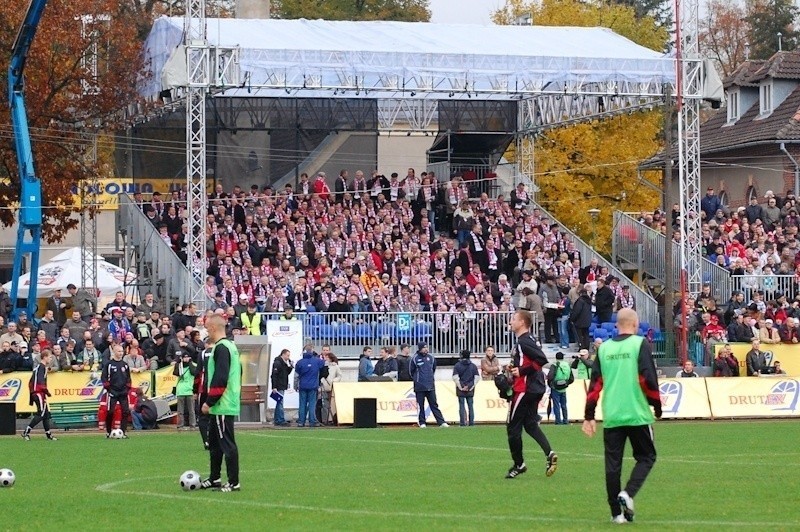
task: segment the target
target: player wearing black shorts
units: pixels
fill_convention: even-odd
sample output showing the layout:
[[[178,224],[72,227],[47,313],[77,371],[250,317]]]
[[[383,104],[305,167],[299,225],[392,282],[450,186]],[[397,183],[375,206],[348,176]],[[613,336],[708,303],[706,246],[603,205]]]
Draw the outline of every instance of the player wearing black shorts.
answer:
[[[127,420],[130,415],[128,395],[132,385],[129,365],[122,361],[123,349],[120,344],[114,344],[112,348],[112,358],[103,369],[101,378],[107,395],[106,431],[109,438],[113,425],[113,419],[116,405],[120,403],[122,416],[120,427],[123,433],[123,438],[127,438]]]
[[[51,434],[51,427],[50,423],[51,415],[47,399],[51,395],[47,386],[47,381],[48,367],[52,354],[50,350],[44,350],[41,354],[41,359],[39,363],[34,366],[32,375],[29,381],[29,389],[30,395],[29,404],[36,406],[37,411],[24,431],[22,436],[26,441],[30,441],[30,434],[33,428],[42,422],[47,439],[54,441],[58,440]]]
[[[510,403],[507,424],[508,443],[514,463],[505,478],[512,479],[526,472],[527,468],[523,456],[522,429],[539,444],[546,457],[546,467],[545,472],[548,477],[553,475],[557,468],[557,456],[539,425],[538,406],[546,391],[545,375],[541,368],[548,362],[539,345],[530,333],[532,322],[531,314],[524,310],[518,310],[512,316],[510,322],[511,329],[517,337],[517,343],[512,354],[511,373],[513,377],[513,395]]]

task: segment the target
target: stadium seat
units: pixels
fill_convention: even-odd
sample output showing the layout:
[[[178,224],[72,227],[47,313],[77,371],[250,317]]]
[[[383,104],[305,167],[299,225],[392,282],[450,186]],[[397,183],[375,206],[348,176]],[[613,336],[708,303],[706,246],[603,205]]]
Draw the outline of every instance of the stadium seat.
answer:
[[[323,324],[319,326],[318,333],[319,337],[325,339],[330,339],[335,337],[335,331],[333,326],[329,324]]]
[[[604,329],[610,333],[616,330],[616,323],[610,322],[606,322],[601,324],[601,328]]]
[[[592,334],[598,327],[596,323],[592,322],[589,326],[589,333]]]
[[[593,337],[594,339],[598,339],[599,338],[603,340],[607,340],[610,336],[609,332],[605,329],[599,328],[594,331]]]
[[[384,323],[378,323],[376,327],[376,335],[378,339],[385,338],[393,338],[396,333],[396,325],[393,323]]]
[[[314,313],[318,311],[314,305],[307,305],[306,310],[307,313]]]
[[[326,324],[325,315],[321,313],[315,313],[317,312],[306,315],[306,324],[311,327],[318,327]]]
[[[356,326],[355,331],[355,337],[363,339],[371,339],[373,336],[373,331],[372,326],[368,323],[361,323]]]
[[[639,329],[642,330],[648,331],[650,328],[650,324],[647,322],[640,322],[639,325]]]
[[[616,313],[612,313],[611,320],[612,323],[616,323],[617,321],[617,313],[615,312]]]
[[[415,335],[418,341],[432,338],[433,332],[433,327],[431,323],[422,321],[416,323],[415,330]]]
[[[351,338],[355,336],[355,329],[353,325],[349,323],[339,323],[336,327],[336,336],[340,338]]]

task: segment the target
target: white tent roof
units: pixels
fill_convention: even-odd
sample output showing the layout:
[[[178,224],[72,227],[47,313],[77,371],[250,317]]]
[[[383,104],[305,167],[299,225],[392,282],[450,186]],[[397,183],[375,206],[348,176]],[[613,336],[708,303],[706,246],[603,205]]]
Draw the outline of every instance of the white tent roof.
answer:
[[[50,262],[39,266],[37,286],[37,298],[46,298],[52,296],[56,289],[62,289],[65,297],[67,296],[66,287],[71,283],[80,286],[81,282],[81,248],[76,247],[61,253],[53,258]],[[135,283],[136,276],[104,260],[99,256],[94,256],[87,251],[83,251],[90,261],[93,256],[97,262],[97,287],[100,293],[98,297],[106,297],[123,288],[125,284]],[[27,298],[30,284],[30,273],[20,276],[19,297]],[[11,281],[2,286],[7,290],[11,290]]]
[[[641,84],[641,94],[649,95],[664,83],[674,83],[674,60],[637,44],[605,28],[517,26],[486,26],[430,23],[281,20],[207,19],[208,39],[212,46],[239,47],[241,71],[249,73],[248,86],[259,96],[286,95],[286,91],[304,87],[296,96],[315,95],[313,88],[361,87],[360,97],[394,97],[403,92],[457,92],[490,93],[511,98],[524,93],[561,92],[568,83],[571,92],[589,84],[602,84],[612,95],[622,83]],[[183,39],[183,19],[163,17],[156,21],[145,44],[145,54],[155,74],[141,90],[147,96],[156,95],[161,89],[161,73],[170,56]],[[355,90],[346,95],[353,98]]]

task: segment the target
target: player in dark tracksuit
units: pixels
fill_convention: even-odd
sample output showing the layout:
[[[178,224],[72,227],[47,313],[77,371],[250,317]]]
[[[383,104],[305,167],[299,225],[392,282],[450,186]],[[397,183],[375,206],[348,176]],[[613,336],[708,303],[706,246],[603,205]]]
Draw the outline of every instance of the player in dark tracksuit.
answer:
[[[642,487],[656,460],[656,452],[653,435],[652,423],[663,414],[656,369],[652,357],[649,343],[638,334],[638,317],[633,309],[621,309],[616,317],[619,335],[603,343],[599,348],[587,394],[583,432],[591,437],[596,433],[595,408],[600,401],[603,413],[603,435],[605,451],[605,471],[607,495],[613,522],[621,524],[634,519],[633,499]],[[630,440],[634,458],[636,462],[625,488],[621,490],[621,474],[623,457],[626,440]]]
[[[117,344],[112,347],[112,358],[103,369],[101,378],[107,395],[107,404],[106,427],[107,437],[109,437],[113,426],[113,419],[116,406],[119,402],[122,412],[122,416],[120,428],[123,432],[125,438],[127,438],[126,430],[127,426],[127,420],[130,414],[130,409],[128,395],[132,385],[129,365],[122,361],[123,349],[121,345]]]
[[[195,402],[198,428],[203,442],[204,449],[209,450],[208,436],[210,417],[208,414],[203,414],[201,408],[207,398],[207,365],[213,349],[213,345],[207,340],[206,347],[201,353],[198,365],[198,370],[195,377],[193,390],[196,395]]]
[[[30,441],[30,433],[35,426],[42,422],[45,430],[46,437],[50,440],[58,440],[51,433],[51,427],[50,423],[51,415],[47,399],[51,395],[47,386],[47,379],[48,367],[52,353],[48,350],[44,350],[41,355],[41,362],[34,366],[31,378],[29,381],[30,405],[36,405],[37,411],[24,431],[22,436],[26,441]]]
[[[542,431],[539,425],[538,406],[546,390],[545,376],[541,368],[548,362],[538,343],[531,335],[532,319],[530,312],[519,310],[512,315],[510,322],[511,329],[517,337],[517,343],[512,354],[511,372],[514,378],[513,385],[513,396],[509,406],[507,429],[508,442],[514,464],[509,470],[506,478],[512,479],[527,471],[523,456],[522,433],[523,429],[540,445],[546,457],[546,475],[551,476],[556,471],[558,457],[551,447],[547,438]]]

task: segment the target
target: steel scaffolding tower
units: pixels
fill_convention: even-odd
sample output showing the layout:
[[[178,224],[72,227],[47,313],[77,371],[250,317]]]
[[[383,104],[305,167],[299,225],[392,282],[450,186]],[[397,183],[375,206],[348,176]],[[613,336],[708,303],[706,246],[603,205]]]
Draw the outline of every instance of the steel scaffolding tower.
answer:
[[[205,274],[207,270],[206,235],[207,198],[206,182],[206,98],[210,85],[210,50],[207,38],[205,7],[205,0],[187,0],[184,27],[184,43],[186,47],[187,80],[186,107],[186,161],[188,226],[187,243],[187,266],[196,283],[190,283],[191,302],[195,304],[199,310],[206,310],[207,297],[203,290]]]
[[[675,6],[677,35],[676,63],[677,75],[678,147],[678,166],[681,222],[680,226],[681,236],[680,250],[681,268],[685,273],[686,287],[691,294],[700,293],[702,278],[701,264],[702,258],[700,249],[701,231],[700,202],[701,197],[700,142],[700,96],[702,92],[703,68],[699,47],[699,0],[676,0]]]

